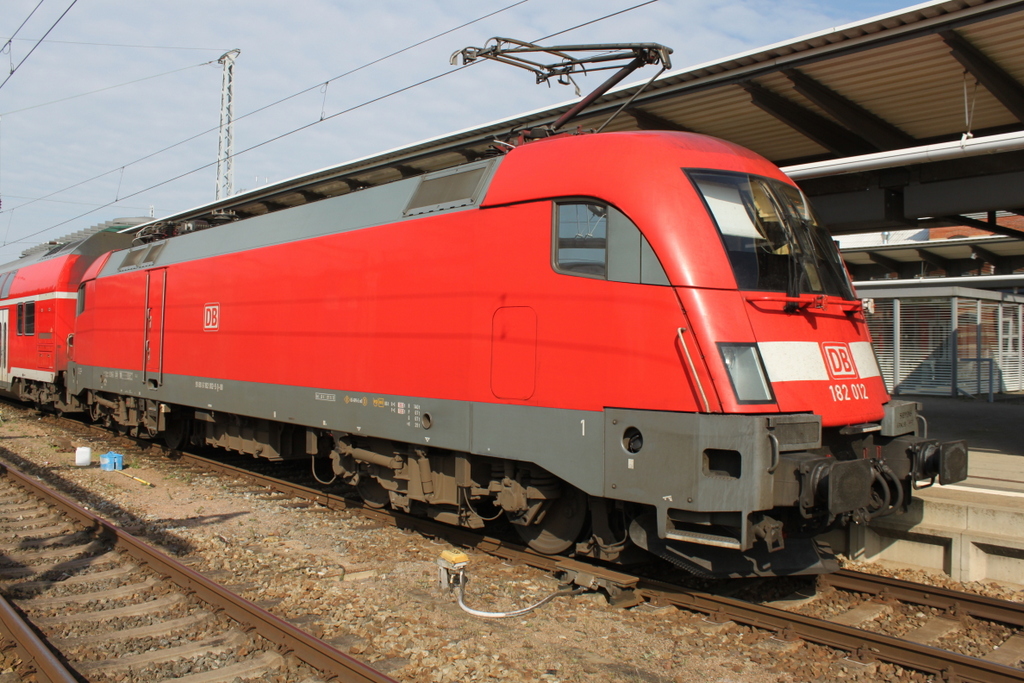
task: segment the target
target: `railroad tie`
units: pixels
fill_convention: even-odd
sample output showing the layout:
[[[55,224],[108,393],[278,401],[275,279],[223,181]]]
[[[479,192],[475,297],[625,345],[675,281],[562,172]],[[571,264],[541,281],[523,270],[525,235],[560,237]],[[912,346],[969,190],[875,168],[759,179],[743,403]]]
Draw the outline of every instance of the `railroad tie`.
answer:
[[[88,559],[109,547],[109,542],[97,540],[85,545],[61,546],[44,550],[21,552],[11,552],[3,553],[3,561],[17,566],[0,569],[0,578],[13,578],[19,575],[14,570],[22,569],[30,571],[28,575],[42,572],[53,565],[36,566],[32,564],[41,560],[52,560],[69,556],[78,555],[78,559]],[[58,566],[66,566],[69,562],[60,562]]]
[[[71,523],[66,521],[66,518],[59,514],[51,512],[50,516],[40,517],[5,522],[1,525],[4,531],[10,532],[14,535],[20,535],[16,532],[23,529],[27,533],[35,534],[41,528],[49,529],[54,525],[65,525],[71,528]],[[43,524],[49,525],[46,527],[39,527]]]
[[[874,620],[885,614],[891,613],[892,609],[891,605],[875,602],[866,602],[845,612],[829,618],[828,621],[842,625],[854,627]]]
[[[926,622],[921,626],[907,633],[902,637],[906,640],[924,645],[930,645],[935,643],[943,637],[961,630],[963,626],[960,621],[939,617],[934,617]]]
[[[1013,667],[1019,667],[1024,658],[1024,634],[1018,633],[1012,636],[1001,645],[990,653],[982,657],[982,659],[995,663]]]
[[[139,570],[138,566],[134,564],[124,564],[112,569],[76,574],[60,580],[42,580],[26,581],[10,585],[5,589],[16,598],[23,595],[44,591],[59,585],[72,585],[99,582],[131,576]],[[87,567],[84,563],[79,563],[80,566],[70,567],[71,562],[63,565],[52,565],[50,569],[60,568],[69,571],[78,571],[79,569],[100,566],[100,563],[93,563]],[[108,560],[118,558],[117,553],[109,553],[111,557],[99,556],[104,559],[103,564],[109,564]]]
[[[233,680],[237,677],[244,679],[256,677],[262,674],[277,671],[284,667],[284,657],[277,652],[269,651],[264,651],[253,657],[244,661],[215,670],[171,679],[163,679],[158,683],[216,683]]]
[[[60,606],[71,603],[86,603],[94,600],[99,601],[104,599],[113,600],[124,598],[148,591],[161,583],[161,579],[151,577],[143,581],[111,589],[84,593],[73,595],[65,595],[54,597],[48,597],[16,599],[17,605],[26,611],[33,611]]]
[[[163,621],[149,625],[107,632],[85,636],[62,638],[50,638],[50,642],[61,649],[68,649],[86,646],[95,646],[106,642],[115,641],[123,642],[131,639],[167,637],[177,632],[191,630],[212,618],[214,614],[206,610],[199,610],[189,615],[176,619]]]
[[[185,601],[185,597],[179,593],[123,607],[97,611],[74,614],[63,614],[59,616],[43,618],[33,620],[34,624],[41,627],[64,625],[72,622],[81,623],[96,623],[115,619],[153,614],[160,610],[168,609]]]
[[[193,642],[186,645],[155,650],[136,655],[124,656],[115,659],[102,661],[77,662],[73,665],[79,673],[86,674],[107,673],[118,670],[127,670],[140,671],[152,665],[190,659],[199,656],[214,656],[234,652],[249,643],[249,637],[241,631],[233,630],[228,633]]]

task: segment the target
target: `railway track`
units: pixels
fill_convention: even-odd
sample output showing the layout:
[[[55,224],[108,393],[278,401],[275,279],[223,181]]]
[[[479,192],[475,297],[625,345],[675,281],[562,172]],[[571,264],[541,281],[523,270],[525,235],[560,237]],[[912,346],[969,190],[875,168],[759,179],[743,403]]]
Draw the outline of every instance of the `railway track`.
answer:
[[[6,600],[0,603],[4,639],[17,647],[22,675],[40,681],[172,680],[193,683],[272,677],[275,681],[342,681],[386,683],[394,680],[338,651],[216,584],[14,469],[0,465],[0,591]]]
[[[515,543],[383,510],[364,508],[360,502],[307,485],[192,454],[166,450],[144,441],[143,449],[161,451],[185,467],[238,479],[255,488],[333,509],[355,509],[377,521],[437,537],[517,563],[530,565],[558,575],[564,580],[605,592],[611,603],[627,607],[645,601],[658,605],[669,605],[704,614],[712,621],[730,621],[763,629],[782,641],[803,640],[847,652],[851,661],[891,663],[953,680],[987,682],[1024,681],[1024,670],[1016,666],[1024,655],[1024,605],[879,576],[843,571],[820,578],[817,591],[770,602],[733,597],[744,592],[756,597],[759,580],[734,584],[731,590],[702,590],[564,558],[539,555]],[[971,655],[956,643],[969,642],[979,629],[1002,635]],[[913,626],[894,635],[878,628],[877,617],[890,614]],[[824,601],[833,603],[826,610],[814,609]],[[92,427],[73,422],[76,431]],[[244,460],[260,469],[258,461]],[[849,597],[839,601],[835,596],[842,594]]]
[[[362,509],[362,513],[381,521],[416,530],[519,563],[528,564],[560,575],[563,579],[605,592],[613,604],[628,606],[644,601],[702,612],[719,621],[730,620],[774,632],[783,639],[801,639],[849,652],[855,661],[879,660],[965,681],[1024,681],[1024,670],[1015,666],[1024,655],[1024,637],[1018,629],[1024,626],[1024,605],[1017,603],[845,570],[822,578],[817,594],[764,604],[662,582],[565,558],[542,556],[509,542],[379,510]],[[263,474],[249,473],[238,467],[189,455],[179,456],[185,463],[246,480],[283,494],[334,508],[362,508],[357,502]],[[1003,624],[1009,635],[994,651],[981,658],[937,647],[943,636],[979,628],[976,623]],[[874,616],[907,610],[908,604],[916,612],[918,606],[942,610],[946,615],[933,617],[918,628],[899,637],[871,630]],[[806,615],[797,610],[830,593],[827,589],[840,590],[853,595],[870,596],[829,619]]]

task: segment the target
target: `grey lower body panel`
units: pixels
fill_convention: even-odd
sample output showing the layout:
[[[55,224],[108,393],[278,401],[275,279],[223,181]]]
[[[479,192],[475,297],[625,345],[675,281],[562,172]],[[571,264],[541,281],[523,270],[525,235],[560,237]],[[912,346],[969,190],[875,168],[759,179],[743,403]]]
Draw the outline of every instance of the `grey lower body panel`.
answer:
[[[72,365],[69,369],[69,389],[76,394],[88,390],[135,396],[207,411],[221,412],[321,429],[378,437],[426,446],[535,463],[593,496],[603,495],[604,419],[601,412],[558,409],[370,393],[324,388],[266,384],[165,374],[157,388],[144,384],[142,372]]]
[[[771,454],[765,417],[738,415],[719,415],[614,409],[605,409],[605,496],[639,502],[657,501],[660,508],[713,511],[733,511],[741,501],[754,509],[766,509],[772,507],[772,492],[767,472],[771,465]],[[625,432],[636,429],[643,437],[642,447],[635,453],[629,452],[624,443]],[[715,468],[718,458],[727,459],[736,464],[724,469]]]
[[[75,395],[86,389],[135,396],[202,410],[240,415],[316,429],[329,430],[536,464],[590,495],[652,506],[657,510],[659,535],[664,537],[669,529],[666,519],[680,511],[731,514],[742,520],[752,512],[771,509],[773,497],[771,469],[773,457],[769,435],[769,416],[743,415],[716,415],[607,408],[599,412],[349,391],[332,388],[287,386],[165,374],[159,386],[147,385],[141,372],[70,365],[68,386]],[[630,428],[642,434],[643,446],[631,453],[622,439]]]
[[[630,410],[609,408],[605,410],[605,497],[655,506],[657,537],[671,537],[672,530],[671,517],[685,519],[689,513],[726,516],[740,529],[740,537],[734,541],[737,547],[747,547],[749,540],[745,521],[751,513],[771,509],[773,505],[772,452],[768,426],[769,416],[704,414]],[[691,531],[684,537],[701,543],[733,543],[698,531]],[[640,447],[630,446],[630,436],[641,435]],[[711,517],[695,521],[712,524]]]

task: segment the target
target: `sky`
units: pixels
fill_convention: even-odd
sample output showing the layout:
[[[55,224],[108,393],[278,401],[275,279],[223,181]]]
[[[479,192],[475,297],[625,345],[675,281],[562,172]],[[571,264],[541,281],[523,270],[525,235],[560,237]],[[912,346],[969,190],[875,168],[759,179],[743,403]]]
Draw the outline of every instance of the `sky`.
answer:
[[[130,216],[165,216],[215,199],[223,53],[238,48],[234,79],[234,189],[236,193],[412,143],[574,99],[572,88],[538,85],[528,72],[487,61],[459,71],[448,63],[453,52],[498,36],[534,41],[574,27],[542,44],[656,42],[673,48],[673,69],[685,68],[910,6],[901,0],[453,0],[303,0],[296,2],[241,0],[1,0],[0,11],[0,149],[0,264],[15,260],[24,249],[115,218]],[[577,81],[585,94],[608,75],[600,74]],[[630,80],[645,80],[652,75],[643,69]]]

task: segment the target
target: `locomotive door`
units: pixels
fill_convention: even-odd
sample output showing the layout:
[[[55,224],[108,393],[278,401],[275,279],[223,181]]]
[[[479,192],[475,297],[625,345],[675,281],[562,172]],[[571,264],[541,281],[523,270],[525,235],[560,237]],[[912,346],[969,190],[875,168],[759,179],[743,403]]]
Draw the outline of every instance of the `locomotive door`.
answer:
[[[164,314],[166,291],[166,268],[148,270],[147,275],[146,315],[144,350],[144,380],[146,384],[154,388],[158,386],[162,379],[162,353],[164,325]]]
[[[6,383],[10,383],[10,374],[8,366],[8,347],[9,343],[8,332],[8,310],[4,309],[0,311],[0,382]]]

